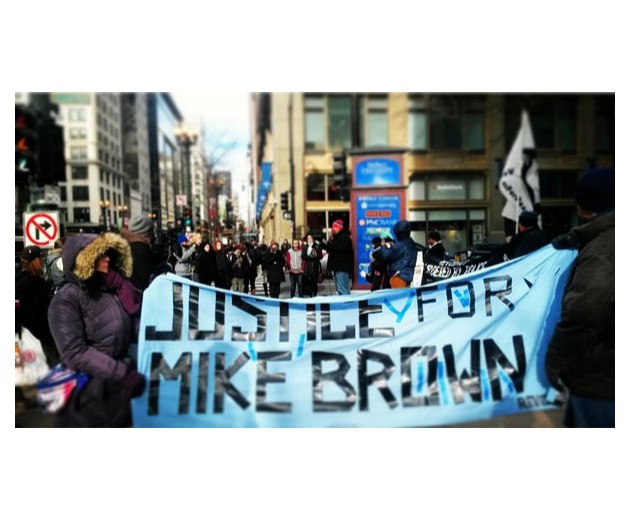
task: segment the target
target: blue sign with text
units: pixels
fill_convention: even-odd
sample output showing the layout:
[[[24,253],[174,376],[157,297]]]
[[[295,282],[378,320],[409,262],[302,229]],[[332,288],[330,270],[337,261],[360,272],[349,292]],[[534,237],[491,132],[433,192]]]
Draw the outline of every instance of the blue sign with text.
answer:
[[[357,255],[358,277],[357,284],[369,284],[365,278],[370,263],[371,241],[376,236],[383,238],[387,234],[394,238],[393,228],[397,221],[403,218],[401,214],[401,194],[374,194],[370,195],[358,195],[356,199],[356,219],[354,224],[357,240]]]
[[[355,166],[355,187],[372,187],[394,185],[401,185],[400,177],[401,173],[400,165],[398,161],[392,159],[380,158],[377,159],[373,158],[360,161]]]

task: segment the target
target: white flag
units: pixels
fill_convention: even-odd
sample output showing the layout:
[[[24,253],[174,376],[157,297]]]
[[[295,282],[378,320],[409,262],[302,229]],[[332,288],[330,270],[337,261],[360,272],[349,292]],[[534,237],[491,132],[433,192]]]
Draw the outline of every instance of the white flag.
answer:
[[[507,200],[501,216],[517,222],[520,214],[524,211],[539,211],[540,197],[539,175],[535,151],[534,139],[527,112],[523,110],[522,115],[521,126],[506,161],[499,184],[500,191]]]

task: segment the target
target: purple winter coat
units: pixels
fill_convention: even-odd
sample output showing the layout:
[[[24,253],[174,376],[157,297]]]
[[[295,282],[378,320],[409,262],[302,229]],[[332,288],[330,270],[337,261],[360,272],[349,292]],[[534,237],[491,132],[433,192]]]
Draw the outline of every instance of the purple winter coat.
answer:
[[[89,384],[78,392],[74,392],[69,403],[58,415],[57,426],[115,427],[113,426],[131,426],[130,397],[120,383],[130,367],[129,347],[133,337],[133,320],[123,308],[116,294],[94,283],[95,265],[97,259],[107,251],[115,251],[110,262],[124,277],[130,277],[132,264],[130,247],[127,241],[112,232],[99,235],[84,234],[71,236],[64,245],[62,254],[64,269],[64,275],[68,282],[55,295],[49,307],[48,315],[51,331],[63,363],[74,370],[88,373],[91,377]]]

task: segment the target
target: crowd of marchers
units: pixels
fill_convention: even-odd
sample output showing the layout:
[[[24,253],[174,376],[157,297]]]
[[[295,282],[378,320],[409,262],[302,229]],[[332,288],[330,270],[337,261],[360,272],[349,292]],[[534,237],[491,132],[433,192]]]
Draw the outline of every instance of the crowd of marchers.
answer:
[[[27,246],[22,252],[15,285],[16,333],[25,327],[41,341],[50,366],[60,360],[73,370],[86,372],[92,377],[85,388],[72,394],[69,404],[55,417],[57,426],[127,426],[131,424],[130,398],[143,394],[146,383],[130,356],[130,344],[136,343],[143,293],[157,276],[170,272],[203,284],[244,293],[256,294],[256,279],[261,276],[264,295],[279,299],[281,283],[290,281],[290,297],[315,297],[324,276],[331,275],[338,295],[349,295],[355,262],[352,239],[346,223],[338,219],[332,224],[329,240],[317,241],[311,236],[281,242],[225,244],[202,232],[178,233],[161,248],[154,247],[155,230],[152,220],[141,216],[132,218],[128,229],[100,234],[81,233],[69,236],[46,254],[36,246]],[[546,373],[551,385],[569,394],[565,419],[566,426],[614,426],[614,170],[604,169],[590,171],[579,180],[575,194],[581,225],[551,241],[555,248],[572,248],[578,250],[563,296],[561,317],[554,330],[546,357]],[[447,254],[438,232],[430,232],[426,247],[413,242],[410,223],[403,219],[394,225],[394,236],[373,237],[367,278],[373,291],[411,286],[415,276],[419,251],[438,262]],[[519,216],[518,231],[506,246],[509,259],[525,255],[549,243],[538,226],[539,214],[525,211]]]

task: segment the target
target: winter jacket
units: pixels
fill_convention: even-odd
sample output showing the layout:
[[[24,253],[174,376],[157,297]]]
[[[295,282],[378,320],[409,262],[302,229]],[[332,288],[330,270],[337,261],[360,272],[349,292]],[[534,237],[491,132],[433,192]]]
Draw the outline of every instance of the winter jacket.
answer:
[[[558,379],[575,395],[589,398],[614,399],[615,390],[615,211],[601,215],[583,226],[573,229],[569,234],[570,241],[577,246],[579,251],[565,288],[560,319],[556,326],[546,354],[546,371],[551,385],[558,386]]]
[[[198,281],[203,284],[210,285],[215,281],[217,274],[217,255],[211,244],[205,242],[201,244],[197,253],[196,264],[196,270],[198,277]]]
[[[334,272],[343,272],[352,273],[354,269],[354,255],[352,243],[349,232],[344,229],[333,235],[326,248],[329,254],[327,269]]]
[[[267,279],[270,284],[285,282],[284,269],[286,263],[284,255],[280,250],[272,251],[270,248],[268,252],[263,259],[267,269]]]
[[[175,274],[182,276],[186,276],[190,277],[194,272],[196,267],[196,255],[197,249],[195,245],[191,245],[187,247],[182,247],[181,255],[173,253],[177,260],[175,267]]]
[[[444,260],[446,255],[446,251],[444,246],[440,240],[431,246],[427,249],[425,254],[429,255],[435,258],[440,260]]]
[[[121,236],[127,240],[130,245],[133,264],[133,271],[130,278],[132,282],[140,291],[144,291],[149,285],[154,275],[156,274],[161,263],[160,257],[155,253],[151,247],[149,238],[139,235],[128,230],[123,230]]]
[[[110,265],[127,278],[132,274],[132,262],[130,246],[125,239],[112,233],[106,233],[102,235],[82,234],[70,236],[64,245],[62,254],[65,276],[68,282],[53,297],[48,313],[51,331],[63,363],[71,369],[89,374],[91,378],[86,387],[72,394],[70,401],[58,416],[58,426],[110,427],[131,425],[130,400],[127,392],[120,383],[130,368],[129,346],[133,338],[134,329],[132,317],[125,311],[117,295],[99,283],[99,274],[95,270],[96,260],[105,253],[112,251]]]
[[[305,275],[308,279],[317,280],[321,271],[322,271],[320,260],[321,256],[318,246],[314,243],[309,246],[306,242],[302,248],[302,258],[305,263],[304,270]]]
[[[508,255],[512,258],[517,258],[523,256],[543,247],[549,243],[543,232],[537,227],[532,228],[516,234],[508,246]]]
[[[397,271],[400,278],[409,283],[413,280],[418,251],[416,244],[409,236],[395,243],[391,248],[382,247],[379,251],[374,254],[375,258],[381,258],[387,266],[387,275],[391,278]]]
[[[292,248],[285,253],[285,259],[287,267],[290,273],[295,274],[300,274],[304,273],[305,262],[302,255],[302,249],[296,250]]]

